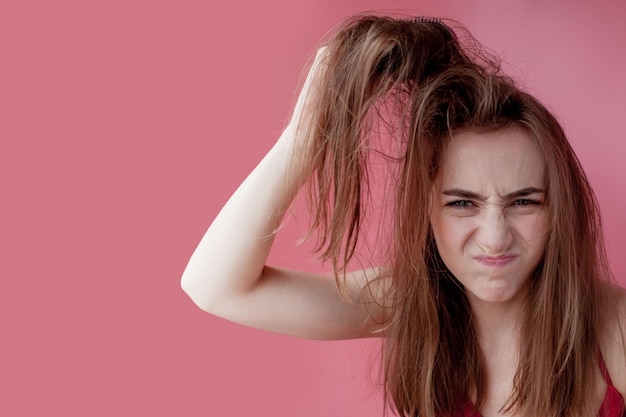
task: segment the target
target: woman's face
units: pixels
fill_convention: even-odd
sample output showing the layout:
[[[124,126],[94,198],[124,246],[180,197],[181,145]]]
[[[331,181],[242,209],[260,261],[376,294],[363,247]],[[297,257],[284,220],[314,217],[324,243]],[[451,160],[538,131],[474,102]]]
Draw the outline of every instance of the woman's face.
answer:
[[[481,301],[499,303],[515,301],[523,297],[530,277],[542,259],[548,236],[548,217],[545,202],[546,194],[544,189],[545,177],[543,158],[531,137],[521,129],[508,128],[488,133],[465,132],[454,135],[444,155],[437,180],[433,190],[431,225],[440,255],[448,268],[463,285],[471,302]]]

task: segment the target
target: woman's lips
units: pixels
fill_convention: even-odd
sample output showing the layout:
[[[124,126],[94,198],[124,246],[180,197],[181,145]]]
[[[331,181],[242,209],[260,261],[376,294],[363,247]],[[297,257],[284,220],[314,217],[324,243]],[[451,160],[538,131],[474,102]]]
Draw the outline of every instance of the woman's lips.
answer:
[[[497,268],[501,268],[507,265],[517,258],[517,255],[511,255],[487,256],[478,256],[474,258],[484,265],[491,267]]]

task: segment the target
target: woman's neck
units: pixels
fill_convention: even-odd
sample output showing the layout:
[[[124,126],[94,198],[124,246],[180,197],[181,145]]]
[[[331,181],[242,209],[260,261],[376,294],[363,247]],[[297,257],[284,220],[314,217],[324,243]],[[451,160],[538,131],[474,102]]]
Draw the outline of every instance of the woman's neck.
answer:
[[[515,376],[519,362],[521,317],[523,313],[523,301],[500,303],[485,302],[470,298],[470,304],[472,311],[472,317],[478,345],[482,354],[485,380],[486,384],[481,406],[481,415],[501,415],[502,407],[506,406],[513,390]],[[470,399],[476,404],[476,390],[470,390]]]
[[[479,345],[483,349],[483,353],[487,355],[489,350],[502,348],[505,344],[517,351],[517,344],[519,341],[519,333],[524,301],[523,297],[503,303],[484,302],[470,296],[469,300],[472,312],[472,317]]]

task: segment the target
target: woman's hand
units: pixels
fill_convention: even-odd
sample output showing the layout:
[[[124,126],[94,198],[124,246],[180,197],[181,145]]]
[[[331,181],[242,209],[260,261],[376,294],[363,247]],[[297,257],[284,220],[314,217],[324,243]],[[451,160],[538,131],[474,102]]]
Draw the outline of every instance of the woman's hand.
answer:
[[[320,47],[316,53],[315,59],[308,72],[298,97],[289,122],[284,133],[279,140],[279,142],[289,142],[292,151],[298,154],[293,156],[301,160],[308,150],[309,134],[312,127],[313,120],[318,99],[323,87],[320,83],[322,82],[328,56],[328,51],[327,47]]]

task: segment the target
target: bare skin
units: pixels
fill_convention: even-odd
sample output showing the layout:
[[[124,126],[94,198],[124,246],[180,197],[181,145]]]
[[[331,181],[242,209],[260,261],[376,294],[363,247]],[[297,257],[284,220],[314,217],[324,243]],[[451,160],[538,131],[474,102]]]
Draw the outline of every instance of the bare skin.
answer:
[[[181,279],[182,288],[200,308],[207,312],[244,325],[292,336],[314,339],[338,339],[383,336],[379,328],[383,311],[374,306],[382,301],[378,292],[364,289],[378,273],[374,270],[362,270],[346,274],[345,288],[353,303],[346,303],[339,294],[333,276],[285,269],[266,265],[275,234],[287,209],[306,180],[307,168],[300,162],[306,149],[302,134],[307,124],[307,107],[315,104],[315,78],[322,64],[323,48],[318,54],[300,94],[291,120],[277,142],[231,197],[208,229],[190,259]],[[476,318],[480,346],[484,354],[488,383],[485,402],[480,411],[484,417],[501,416],[500,410],[511,393],[517,361],[518,335],[516,331],[516,314],[524,294],[524,283],[517,276],[516,281],[503,281],[502,291],[477,286],[470,300]],[[626,397],[626,338],[626,297],[624,291],[615,287],[609,287],[617,312],[607,313],[606,327],[600,331],[601,349],[615,387]],[[507,183],[497,182],[507,174],[493,171],[477,179],[476,184],[483,184],[485,178],[493,181],[484,189],[471,190],[485,197],[483,218],[466,229],[477,228],[480,238],[501,239],[500,244],[511,245],[511,237],[525,234],[514,229],[529,219],[511,216],[513,229],[505,230],[501,224],[487,223],[501,218],[489,212],[507,205],[500,196],[534,184],[519,182]],[[589,415],[595,417],[607,387],[598,370],[590,403]],[[513,268],[520,258],[536,260],[522,256],[523,240],[521,246],[510,246],[500,252],[518,254],[517,260],[502,268]],[[475,266],[488,270],[500,262],[496,251],[488,255],[496,255]],[[532,237],[533,230],[527,229],[526,238]],[[459,172],[459,178],[467,178],[468,173]],[[449,188],[455,189],[462,186],[451,184]],[[533,228],[534,223],[530,222],[525,227]],[[505,169],[510,163],[499,168]]]

